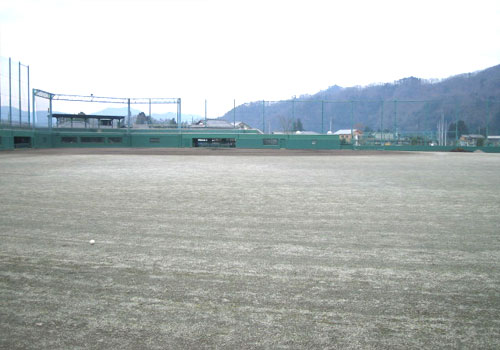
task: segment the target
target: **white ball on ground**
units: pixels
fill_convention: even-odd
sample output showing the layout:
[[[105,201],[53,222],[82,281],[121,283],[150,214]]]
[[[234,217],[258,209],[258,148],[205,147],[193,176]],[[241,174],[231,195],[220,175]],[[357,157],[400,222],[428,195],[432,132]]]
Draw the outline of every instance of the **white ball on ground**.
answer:
[[[95,243],[95,240],[93,239],[92,239],[88,242],[92,245],[96,244]]]

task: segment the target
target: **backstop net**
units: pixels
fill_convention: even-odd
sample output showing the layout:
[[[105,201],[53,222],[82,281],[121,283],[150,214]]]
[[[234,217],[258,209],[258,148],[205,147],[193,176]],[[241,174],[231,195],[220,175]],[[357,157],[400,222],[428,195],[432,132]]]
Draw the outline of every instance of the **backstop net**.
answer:
[[[30,95],[29,66],[23,64],[10,58],[0,57],[0,127],[31,127]]]
[[[134,128],[138,129],[159,128],[167,128],[176,129],[182,127],[181,116],[181,98],[126,98],[59,94],[33,89],[33,115],[34,125],[38,128],[79,128],[90,129],[113,128]]]

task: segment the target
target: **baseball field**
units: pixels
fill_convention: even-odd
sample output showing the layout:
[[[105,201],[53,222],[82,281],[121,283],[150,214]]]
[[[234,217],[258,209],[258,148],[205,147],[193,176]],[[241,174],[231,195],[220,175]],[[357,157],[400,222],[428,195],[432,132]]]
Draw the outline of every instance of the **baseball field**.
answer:
[[[480,153],[421,153],[393,152],[173,149],[63,149],[0,152],[0,349],[12,349],[386,349],[500,348],[500,155]]]

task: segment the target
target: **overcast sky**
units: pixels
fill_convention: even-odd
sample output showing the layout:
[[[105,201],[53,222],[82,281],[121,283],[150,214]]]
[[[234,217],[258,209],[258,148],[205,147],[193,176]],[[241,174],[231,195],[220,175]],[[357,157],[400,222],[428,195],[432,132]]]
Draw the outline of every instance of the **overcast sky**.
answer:
[[[32,87],[58,93],[124,97],[182,97],[184,113],[204,114],[204,99],[208,99],[208,117],[215,117],[232,108],[234,98],[237,104],[258,100],[288,99],[295,95],[312,94],[336,84],[343,87],[381,82],[390,82],[404,77],[441,78],[456,74],[480,70],[500,63],[500,1],[438,1],[397,1],[247,0],[120,0],[55,1],[1,0],[0,5],[0,54],[30,65]]]

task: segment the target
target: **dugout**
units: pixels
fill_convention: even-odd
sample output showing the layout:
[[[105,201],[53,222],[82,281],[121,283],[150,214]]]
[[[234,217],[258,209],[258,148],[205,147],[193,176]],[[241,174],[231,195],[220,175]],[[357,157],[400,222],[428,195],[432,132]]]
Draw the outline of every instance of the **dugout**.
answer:
[[[192,138],[192,147],[207,147],[222,148],[235,148],[236,146],[236,139],[234,138],[227,138],[229,137],[219,138],[206,137],[202,138]]]

